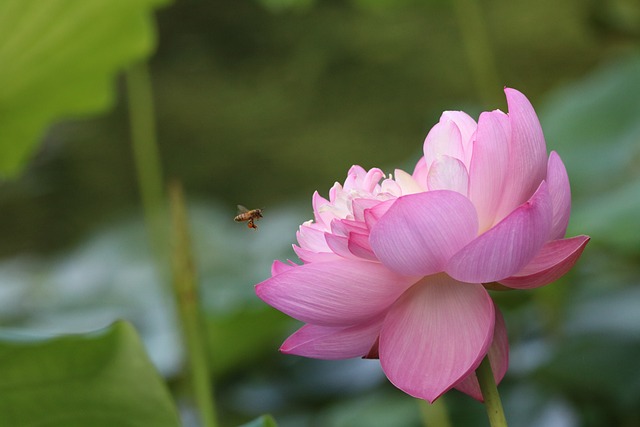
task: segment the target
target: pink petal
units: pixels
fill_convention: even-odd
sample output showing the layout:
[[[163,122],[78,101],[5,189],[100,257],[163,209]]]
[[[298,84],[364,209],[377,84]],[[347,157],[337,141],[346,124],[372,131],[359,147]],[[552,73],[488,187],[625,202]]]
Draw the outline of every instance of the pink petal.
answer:
[[[360,183],[364,180],[367,173],[365,169],[358,165],[352,165],[347,174],[347,177],[344,182],[343,187],[344,191],[348,191],[352,189],[356,189],[360,187]]]
[[[393,197],[398,197],[402,195],[402,188],[397,182],[392,179],[385,179],[382,183],[379,190],[381,194],[382,193],[389,195]]]
[[[413,176],[404,171],[400,169],[396,169],[394,173],[395,180],[400,187],[402,191],[401,195],[412,194],[425,191],[427,188],[420,185]]]
[[[384,176],[384,172],[377,168],[372,168],[371,170],[367,171],[359,165],[353,165],[349,170],[348,174],[343,187],[344,191],[348,192],[352,190],[362,190],[371,193],[378,183]]]
[[[331,234],[335,234],[341,236],[347,236],[349,232],[346,225],[342,219],[335,219],[331,222],[330,227],[330,232]]]
[[[475,120],[470,116],[466,112],[461,111],[448,110],[450,111],[444,111],[441,116],[441,121],[444,119],[450,120],[454,122],[460,131],[463,142],[466,141],[471,141],[473,135],[476,131],[477,124]]]
[[[368,192],[373,192],[374,188],[378,185],[379,182],[385,175],[383,171],[377,168],[373,168],[367,172],[362,184],[360,188]]]
[[[553,208],[553,222],[550,239],[553,240],[564,238],[568,224],[571,208],[571,196],[569,180],[565,166],[557,153],[552,151],[549,158],[547,170],[547,180]]]
[[[333,186],[330,188],[329,193],[329,199],[330,203],[332,203],[336,201],[338,196],[343,190],[343,188],[341,184],[337,182],[335,182]]]
[[[412,174],[414,179],[422,188],[427,189],[427,180],[428,168],[424,156],[422,156],[417,163]]]
[[[370,246],[369,239],[369,234],[364,234],[355,232],[349,233],[349,238],[348,247],[351,253],[352,253],[358,257],[374,261],[378,261]]]
[[[477,126],[476,121],[466,113],[461,111],[445,111],[441,117],[441,122],[443,118],[445,118],[453,121],[460,131],[463,150],[465,153],[465,157],[460,159],[464,161],[464,165],[469,165],[472,145]]]
[[[334,225],[336,226],[335,232],[342,235],[347,235],[352,232],[368,232],[368,228],[367,228],[365,223],[360,221],[345,219],[339,220],[340,227],[338,227],[338,221],[333,220],[332,225],[332,230]]]
[[[391,207],[397,199],[391,199],[383,202],[380,202],[374,206],[364,211],[364,219],[366,226],[371,230],[378,221]]]
[[[278,260],[275,260],[272,265],[271,272],[272,276],[275,275],[279,274],[285,271],[298,266],[298,265],[294,263],[290,260],[288,260],[288,264]]]
[[[282,345],[280,349],[283,353],[328,360],[334,360],[365,356],[374,344],[380,332],[382,317],[376,320],[344,328],[320,326],[307,324],[290,336]]]
[[[365,210],[369,209],[381,203],[380,201],[375,199],[358,198],[352,200],[352,210],[355,221],[364,222],[365,220],[365,213],[364,215]]]
[[[481,285],[458,282],[443,274],[439,274],[425,278],[405,292],[390,309],[385,318],[380,335],[379,354],[382,368],[389,379],[394,385],[412,396],[432,402],[471,372],[476,369],[487,352],[493,336],[495,318],[493,301]]]
[[[427,182],[429,190],[449,190],[457,192],[467,197],[468,191],[469,177],[466,167],[462,161],[453,157],[443,155],[433,162],[429,171]]]
[[[550,283],[560,278],[572,268],[579,258],[590,238],[587,236],[579,236],[571,238],[551,241],[544,245],[535,258],[520,271],[515,275],[499,281],[500,283],[511,288],[524,289],[528,289],[542,286]]]
[[[508,141],[509,137],[504,128],[509,126],[507,115],[498,110],[491,112],[485,112],[480,115],[476,135],[476,139],[473,145],[473,154],[470,165],[469,175],[469,197],[478,212],[480,232],[484,232],[494,224],[497,211],[502,197],[508,165],[509,154]]]
[[[498,224],[474,240],[450,258],[445,270],[450,275],[460,281],[474,283],[481,283],[498,281],[517,273],[535,257],[545,243],[551,227],[552,213],[551,201],[546,184],[544,180],[530,200],[519,207]]]
[[[302,224],[296,233],[297,241],[302,248],[315,252],[329,252],[329,247],[326,242],[324,234],[325,234],[324,230],[311,227],[308,225]]]
[[[460,130],[453,121],[447,118],[443,117],[440,122],[435,125],[430,131],[427,136],[424,143],[424,157],[428,168],[430,168],[432,163],[442,155],[448,155],[460,159],[464,159],[464,154],[462,146]]]
[[[371,230],[370,243],[374,253],[380,261],[392,270],[404,275],[415,276],[424,276],[442,271],[450,257],[475,237],[477,233],[477,219],[474,207],[467,198],[454,191],[439,190],[403,196],[397,199]]]
[[[326,226],[328,226],[334,215],[322,209],[322,207],[329,204],[328,200],[319,195],[318,191],[315,191],[312,197],[312,204],[316,223]]]
[[[541,181],[545,179],[547,166],[546,146],[541,126],[536,114],[531,104],[523,94],[514,89],[506,88],[505,93],[507,98],[509,119],[511,124],[511,136],[509,166],[501,208],[499,210],[497,220],[502,219],[516,207],[525,202],[535,192]]]
[[[505,376],[508,367],[509,349],[506,327],[503,316],[496,306],[495,309],[495,325],[492,343],[488,352],[490,362],[496,383],[499,384]],[[483,402],[483,397],[475,371],[469,374],[460,382],[455,385],[456,389],[471,396],[478,401]]]
[[[330,251],[324,252],[317,252],[302,248],[296,245],[292,245],[294,251],[299,258],[305,263],[318,262],[336,261],[342,258],[338,255]]]
[[[325,238],[327,243],[333,252],[345,258],[354,259],[358,258],[349,250],[349,241],[348,237],[335,235],[336,234],[326,233]]]
[[[302,265],[286,271],[256,285],[256,294],[265,302],[288,315],[304,322],[325,326],[337,326],[344,327],[370,320],[391,305],[403,291],[417,281],[417,279],[398,275],[390,271],[380,263],[340,258],[340,261],[316,262]]]

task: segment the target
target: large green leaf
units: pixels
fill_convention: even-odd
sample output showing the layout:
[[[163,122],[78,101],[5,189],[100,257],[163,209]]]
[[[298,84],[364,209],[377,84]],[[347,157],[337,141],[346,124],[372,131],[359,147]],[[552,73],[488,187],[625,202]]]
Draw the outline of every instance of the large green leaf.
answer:
[[[557,150],[566,164],[571,181],[573,197],[575,202],[569,234],[588,234],[592,236],[594,244],[602,244],[633,253],[640,249],[640,244],[637,237],[640,233],[640,222],[637,218],[640,210],[640,170],[637,166],[640,150],[640,56],[634,55],[610,64],[585,78],[554,93],[544,110],[541,118],[549,148]]]
[[[637,156],[640,152],[640,78],[640,55],[632,55],[607,64],[583,79],[566,86],[552,94],[541,114],[541,120],[549,148],[558,151],[566,165],[571,179],[572,191],[576,198],[580,199],[600,193],[608,193],[613,187],[624,185],[640,176],[637,171]]]
[[[0,404],[1,424],[14,427],[29,426],[54,427],[92,426],[147,427],[180,426],[178,416],[166,386],[150,362],[133,327],[128,322],[120,321],[105,330],[95,333],[65,336],[49,340],[30,340],[0,337]]]
[[[150,13],[153,8],[169,0],[0,0],[0,175],[17,174],[33,150],[49,124],[64,117],[78,116],[103,111],[113,103],[112,79],[118,70],[149,55],[155,44],[155,33]]]

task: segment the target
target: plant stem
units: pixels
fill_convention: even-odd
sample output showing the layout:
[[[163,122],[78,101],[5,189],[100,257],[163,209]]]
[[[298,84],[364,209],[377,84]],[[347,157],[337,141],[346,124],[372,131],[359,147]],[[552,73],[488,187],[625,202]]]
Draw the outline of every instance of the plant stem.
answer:
[[[476,372],[484,400],[485,406],[491,427],[507,427],[507,423],[505,417],[502,405],[495,381],[490,362],[488,356],[486,355]]]
[[[448,413],[447,406],[443,395],[432,404],[428,403],[426,400],[420,399],[418,400],[423,423],[424,427],[451,427],[452,425]]]
[[[168,272],[166,268],[169,258],[169,221],[164,191],[160,158],[157,146],[151,81],[146,64],[142,63],[130,68],[125,74],[129,107],[132,148],[149,240],[162,277]],[[203,427],[217,427],[217,422],[212,389],[210,382],[211,378],[201,325],[195,275],[186,215],[181,187],[176,183],[170,187],[173,249],[171,253],[174,291],[189,359],[189,370],[191,377],[191,384]]]
[[[208,363],[207,351],[202,333],[202,325],[197,286],[186,211],[182,189],[179,183],[173,181],[169,187],[169,193],[172,222],[172,249],[173,283],[183,330],[183,334],[186,341],[189,363],[189,370],[191,383],[203,427],[216,427],[217,423],[213,392],[211,384],[211,375]]]
[[[152,249],[159,262],[158,266],[164,266],[168,257],[168,243],[166,209],[160,158],[157,146],[155,124],[155,116],[151,81],[146,63],[140,63],[129,68],[125,74],[128,99],[132,148],[140,195],[142,200],[145,222]]]

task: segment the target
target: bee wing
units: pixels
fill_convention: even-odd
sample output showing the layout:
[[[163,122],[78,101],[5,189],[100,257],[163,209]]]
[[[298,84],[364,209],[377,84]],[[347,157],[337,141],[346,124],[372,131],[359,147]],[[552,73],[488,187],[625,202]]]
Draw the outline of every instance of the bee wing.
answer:
[[[238,214],[241,214],[249,212],[249,211],[245,206],[241,205],[237,205],[237,210]]]

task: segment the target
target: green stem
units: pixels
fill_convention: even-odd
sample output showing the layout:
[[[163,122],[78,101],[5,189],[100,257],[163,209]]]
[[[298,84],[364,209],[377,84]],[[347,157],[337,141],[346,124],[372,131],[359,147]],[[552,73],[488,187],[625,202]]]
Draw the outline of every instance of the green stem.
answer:
[[[151,81],[146,64],[140,63],[131,67],[125,74],[128,99],[132,147],[139,189],[144,211],[145,222],[153,251],[162,266],[166,265],[168,243],[166,230],[167,226],[166,209],[164,196],[161,163],[156,141],[155,118]]]
[[[431,404],[425,400],[420,399],[418,400],[423,423],[424,427],[451,427],[452,425],[448,413],[446,402],[443,396],[436,400],[433,404]]]
[[[463,44],[469,63],[476,88],[484,104],[489,106],[500,100],[499,95],[503,86],[499,81],[495,58],[492,49],[489,34],[483,16],[483,11],[479,4],[478,0],[454,0],[453,4],[460,29]]]
[[[484,400],[485,406],[491,427],[507,427],[507,423],[505,417],[502,405],[495,381],[490,362],[488,356],[486,356],[476,371],[476,373],[480,386]]]
[[[151,81],[146,64],[139,64],[130,68],[125,74],[129,107],[132,146],[138,181],[149,239],[161,273],[166,273],[165,267],[169,258],[169,247],[168,220],[160,158],[157,146]],[[210,382],[211,378],[201,325],[193,261],[182,192],[180,186],[176,184],[170,187],[170,196],[173,225],[173,249],[171,253],[174,289],[189,360],[189,369],[193,391],[202,422],[203,427],[217,427],[213,393]]]
[[[172,222],[172,265],[174,290],[178,304],[178,309],[188,352],[190,378],[203,427],[216,427],[217,423],[213,392],[210,382],[211,377],[204,337],[202,335],[202,321],[198,301],[197,281],[194,266],[186,210],[181,186],[176,182],[172,182],[169,188],[169,192]]]

